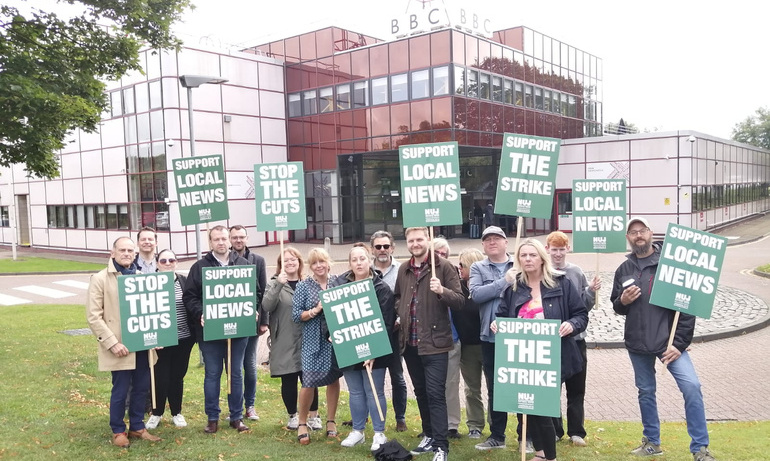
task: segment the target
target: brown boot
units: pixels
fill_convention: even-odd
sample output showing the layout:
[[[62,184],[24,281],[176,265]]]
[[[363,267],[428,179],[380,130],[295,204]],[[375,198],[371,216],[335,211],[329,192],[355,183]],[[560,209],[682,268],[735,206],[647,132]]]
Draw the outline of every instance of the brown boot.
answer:
[[[114,433],[112,436],[112,444],[118,447],[125,448],[130,448],[130,443],[126,433],[122,432],[120,433]]]
[[[407,431],[407,425],[405,421],[397,421],[396,427],[396,431],[398,432],[402,432]]]
[[[244,432],[249,431],[249,427],[244,424],[242,420],[238,420],[232,421],[229,423],[231,428],[237,429],[238,432]]]
[[[146,429],[143,429],[138,431],[129,431],[128,435],[131,438],[138,438],[149,441],[154,442],[161,441],[162,439],[149,433]]]
[[[215,421],[208,421],[208,425],[204,428],[204,432],[207,433],[212,434],[217,432],[218,428],[218,421],[214,420]]]

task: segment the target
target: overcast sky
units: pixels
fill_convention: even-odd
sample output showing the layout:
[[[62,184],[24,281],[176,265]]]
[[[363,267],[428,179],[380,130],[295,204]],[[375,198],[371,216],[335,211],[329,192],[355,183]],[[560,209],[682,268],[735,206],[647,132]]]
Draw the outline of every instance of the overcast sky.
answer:
[[[770,2],[750,0],[734,0],[727,2],[709,2],[690,0],[649,0],[642,2],[553,0],[527,1],[497,0],[452,0],[495,20],[494,30],[523,25],[596,55],[603,60],[604,104],[604,122],[617,122],[621,117],[644,130],[693,130],[728,139],[733,127],[762,106],[770,106],[770,64],[767,48],[769,42],[767,20],[770,15]],[[210,46],[249,46],[334,24],[383,39],[389,39],[389,20],[405,12],[410,0],[282,0],[192,0],[196,6],[174,30],[188,44],[204,43]],[[51,0],[35,0],[39,5]]]

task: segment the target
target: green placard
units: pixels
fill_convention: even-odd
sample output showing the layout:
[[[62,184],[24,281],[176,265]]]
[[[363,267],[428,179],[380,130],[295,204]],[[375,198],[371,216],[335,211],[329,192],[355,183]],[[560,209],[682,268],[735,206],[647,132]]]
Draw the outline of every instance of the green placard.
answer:
[[[259,164],[254,165],[256,213],[256,228],[260,231],[295,230],[307,228],[307,216],[305,202],[304,170],[302,162],[287,162],[283,163]]]
[[[123,275],[118,277],[118,292],[121,323],[122,343],[132,352],[151,349],[157,347],[163,347],[174,346],[178,344],[178,337],[174,277],[173,272],[159,272],[150,274]]]
[[[256,335],[257,290],[256,267],[251,265],[238,266],[208,267],[202,268],[203,290],[202,298],[204,322],[203,331],[205,341],[252,336]]]
[[[384,324],[380,308],[371,279],[350,283],[323,291],[320,296],[324,314],[330,334],[338,365],[345,367],[392,353],[388,332]]]
[[[626,182],[622,179],[611,179],[591,180],[575,179],[573,183],[572,197],[573,201],[573,251],[577,253],[601,253],[622,252],[626,250],[625,228],[626,224]]]
[[[561,140],[557,139],[506,133],[504,137],[501,155],[497,191],[494,206],[494,212],[499,214],[538,218],[551,218],[557,166]]]
[[[671,223],[667,229],[649,303],[708,319],[711,315],[727,244],[727,238]]]
[[[457,141],[439,143],[399,146],[399,154],[403,224],[405,228],[412,227],[450,225],[458,225],[463,223],[462,216],[461,191],[459,177],[459,149]]]
[[[561,364],[561,340],[558,331],[561,322],[557,320],[542,319],[497,318],[498,331],[495,337],[495,357],[494,410],[499,411],[556,417],[560,416]]]
[[[227,203],[227,198],[225,176],[222,155],[211,155],[177,159],[173,160],[173,168],[182,225],[186,226],[229,219],[229,211]]]

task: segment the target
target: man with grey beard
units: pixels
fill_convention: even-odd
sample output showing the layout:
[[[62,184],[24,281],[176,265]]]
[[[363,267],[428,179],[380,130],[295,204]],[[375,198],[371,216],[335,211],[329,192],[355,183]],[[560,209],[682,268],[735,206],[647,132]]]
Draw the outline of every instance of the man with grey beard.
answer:
[[[663,453],[660,447],[660,425],[657,407],[655,366],[657,358],[669,370],[683,395],[687,428],[691,439],[690,448],[694,461],[717,461],[708,451],[709,439],[701,386],[692,362],[687,351],[694,335],[695,317],[682,313],[677,323],[672,346],[667,346],[675,315],[675,311],[651,304],[650,299],[661,250],[661,243],[652,243],[653,233],[646,218],[634,217],[627,224],[627,236],[632,252],[618,268],[615,273],[611,298],[615,312],[626,317],[624,339],[634,372],[643,427],[642,444],[630,453],[639,456],[657,456]]]

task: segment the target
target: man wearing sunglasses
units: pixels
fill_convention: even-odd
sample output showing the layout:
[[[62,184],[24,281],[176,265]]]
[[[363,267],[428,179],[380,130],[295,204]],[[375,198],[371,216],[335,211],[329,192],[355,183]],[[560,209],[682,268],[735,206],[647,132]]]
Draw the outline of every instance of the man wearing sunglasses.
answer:
[[[391,233],[384,231],[376,231],[370,238],[371,249],[374,259],[372,268],[382,273],[383,281],[393,290],[395,286],[397,273],[400,263],[392,257],[394,250],[394,241]],[[390,377],[393,397],[393,404],[396,422],[396,431],[401,432],[408,430],[405,420],[405,414],[407,402],[407,390],[403,372],[402,356],[396,348],[393,353],[394,357],[388,368]],[[393,334],[398,335],[397,327]],[[399,320],[397,317],[396,325],[398,328]]]

